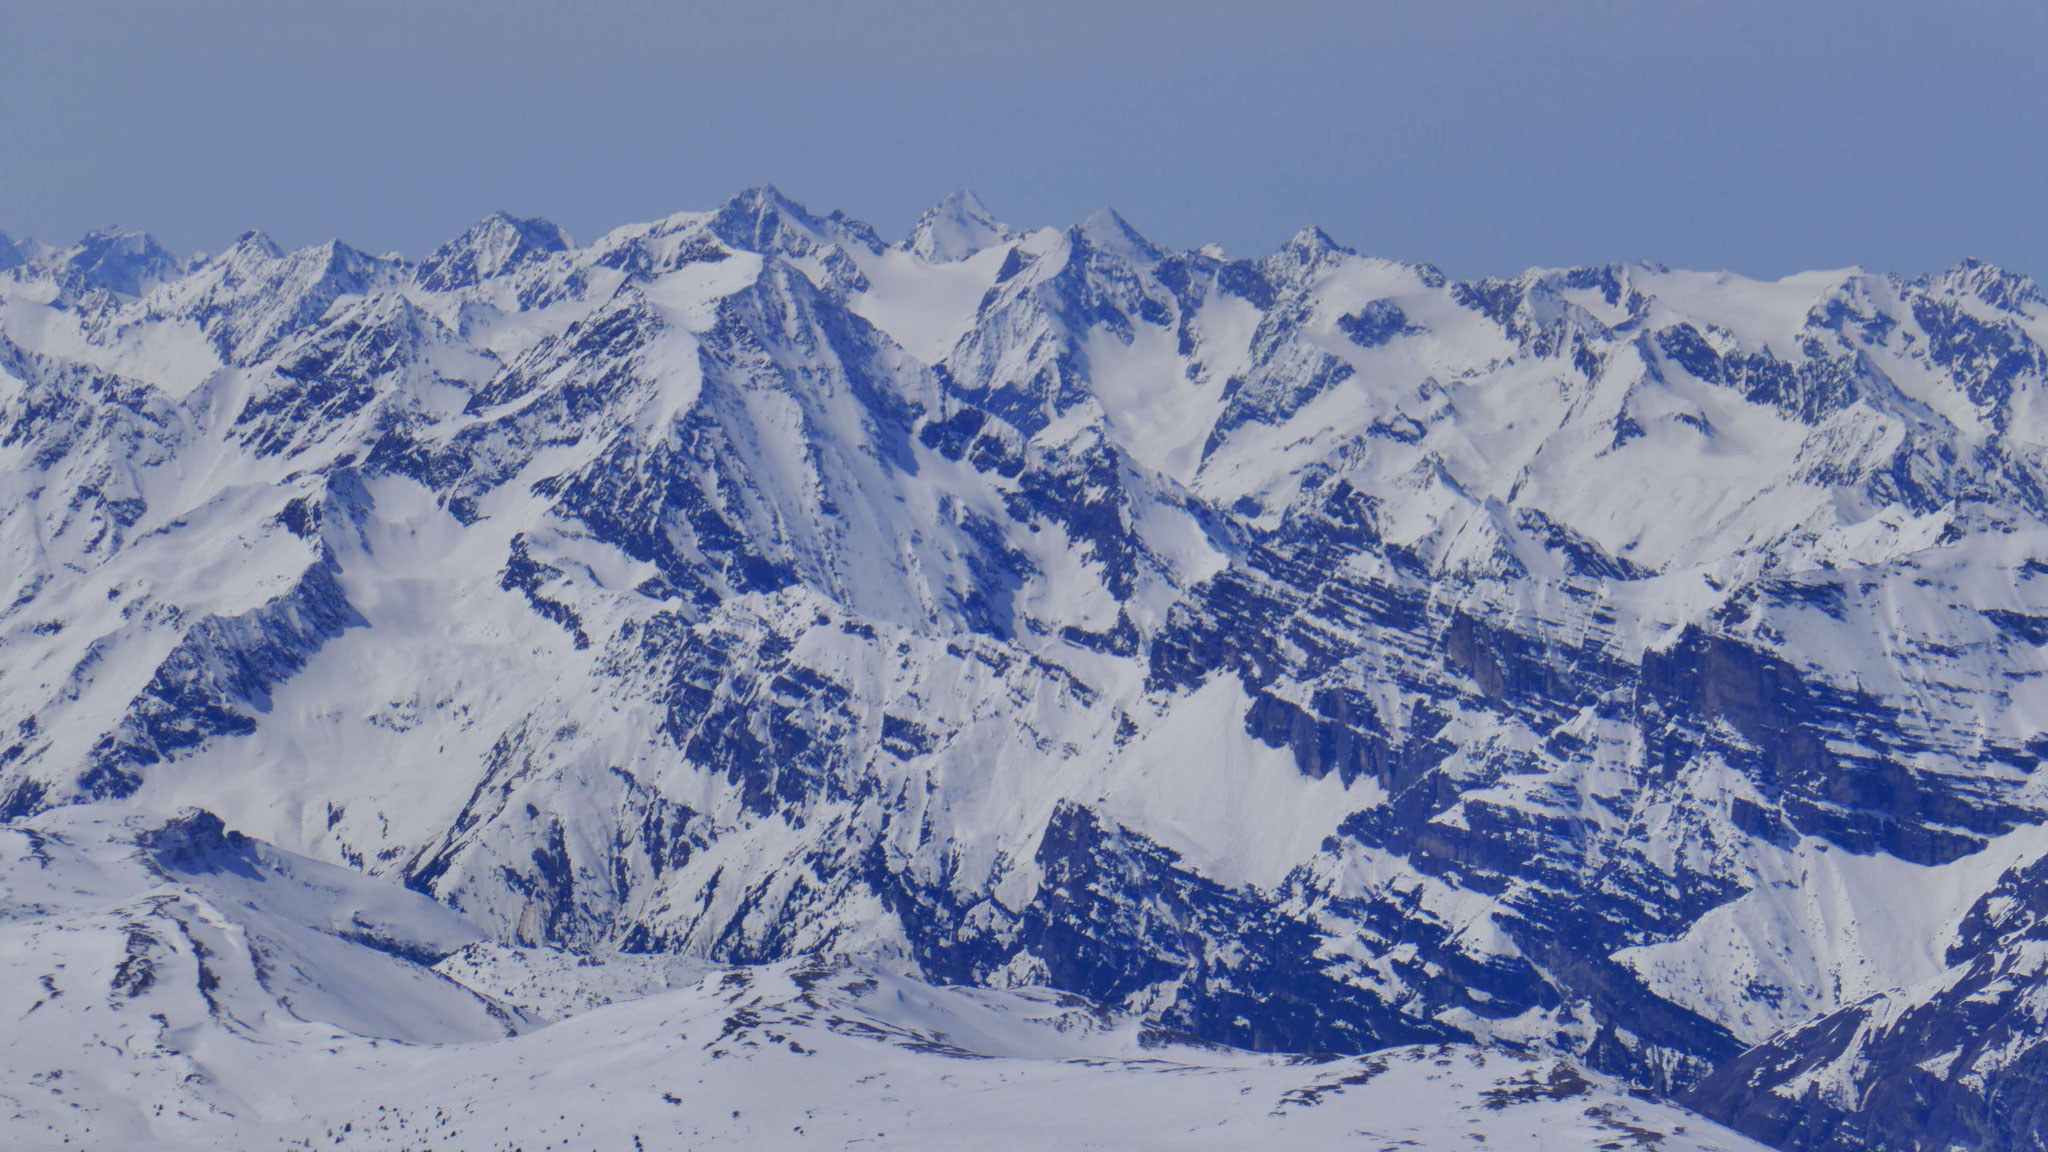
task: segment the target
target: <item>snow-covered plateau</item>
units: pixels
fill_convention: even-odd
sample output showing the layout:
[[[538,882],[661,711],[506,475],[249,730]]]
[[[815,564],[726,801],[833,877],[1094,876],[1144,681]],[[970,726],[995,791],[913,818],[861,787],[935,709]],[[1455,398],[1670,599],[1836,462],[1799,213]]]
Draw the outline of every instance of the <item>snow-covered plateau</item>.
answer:
[[[65,249],[0,236],[0,970],[0,1142],[10,1147],[977,1148],[2044,1149],[2048,1139],[2048,560],[2048,295],[2027,278],[1973,261],[1932,277],[1818,271],[1771,282],[1634,264],[1455,282],[1433,267],[1364,258],[1311,227],[1263,259],[1163,250],[1107,210],[1070,229],[1013,230],[966,193],[939,203],[901,244],[763,189],[577,246],[554,224],[495,214],[418,263],[332,243],[288,253],[254,232],[209,259],[110,230]]]

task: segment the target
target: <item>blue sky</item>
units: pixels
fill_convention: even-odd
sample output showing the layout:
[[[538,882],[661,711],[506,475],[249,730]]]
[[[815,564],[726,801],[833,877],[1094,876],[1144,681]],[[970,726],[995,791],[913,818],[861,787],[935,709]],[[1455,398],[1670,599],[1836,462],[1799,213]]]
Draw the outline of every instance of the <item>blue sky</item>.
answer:
[[[763,181],[822,211],[836,206],[899,235],[927,204],[964,185],[1017,225],[1065,224],[1112,204],[1158,242],[1261,254],[1309,222],[1364,252],[1436,262],[1455,275],[1510,274],[1528,266],[1644,259],[1763,275],[1846,265],[1922,273],[1971,254],[2048,278],[2047,5],[2031,0],[1910,4],[1827,0],[1564,0],[1550,4],[1057,0],[998,5],[926,0],[731,3],[214,0],[0,4],[0,230],[61,242],[109,222],[151,230],[177,249],[216,249],[253,226],[292,246],[338,236],[362,247],[420,255],[492,209],[552,217],[584,241],[613,225],[711,204]]]

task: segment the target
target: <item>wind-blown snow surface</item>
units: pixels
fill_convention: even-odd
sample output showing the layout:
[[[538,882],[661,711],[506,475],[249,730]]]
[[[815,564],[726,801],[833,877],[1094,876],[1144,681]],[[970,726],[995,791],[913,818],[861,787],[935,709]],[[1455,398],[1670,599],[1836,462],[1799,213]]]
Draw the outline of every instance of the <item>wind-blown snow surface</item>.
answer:
[[[588,965],[532,968],[517,995],[450,993],[443,955],[582,955],[638,992],[667,963],[758,964],[771,982],[821,957],[847,957],[879,981],[1061,991],[1213,1045],[1346,1054],[1449,1044],[1489,1068],[1575,1067],[1700,1107],[1779,1147],[2041,1146],[2045,1012],[2033,994],[2041,937],[2048,576],[2048,298],[2029,280],[1972,262],[1933,278],[1814,272],[1771,284],[1646,266],[1573,269],[1477,283],[1352,253],[1312,228],[1261,261],[1162,251],[1110,211],[1067,230],[1015,231],[966,194],[935,207],[902,245],[764,190],[576,246],[553,225],[494,215],[418,264],[331,244],[288,254],[254,233],[213,259],[181,262],[141,235],[98,234],[69,249],[11,243],[0,291],[0,815],[31,831],[69,807],[158,820],[195,805],[254,840],[433,898],[465,941],[380,955],[370,976],[259,890],[244,898],[310,959],[252,985],[354,1036],[522,1053],[644,1019],[619,1006],[500,1042],[464,1029],[522,1026],[589,1000]],[[1126,1092],[1019,1072],[1053,1094]],[[1232,1054],[1230,1069],[1291,1067]]]

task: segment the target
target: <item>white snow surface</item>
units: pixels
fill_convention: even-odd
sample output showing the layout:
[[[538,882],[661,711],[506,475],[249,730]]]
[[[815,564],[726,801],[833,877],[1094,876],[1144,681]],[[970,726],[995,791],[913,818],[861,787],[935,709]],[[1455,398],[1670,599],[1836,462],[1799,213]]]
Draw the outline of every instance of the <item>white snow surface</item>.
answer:
[[[1566,1150],[1637,1132],[1663,1136],[1662,1148],[1741,1152],[1758,1146],[1670,1106],[1639,1101],[1569,1063],[1445,1044],[1314,1063],[1200,1045],[1058,991],[942,988],[832,960],[740,967],[665,957],[592,958],[488,944],[448,909],[407,891],[246,840],[196,849],[179,862],[139,813],[79,808],[0,828],[0,1002],[14,1023],[0,1038],[0,1127],[10,1148],[503,1148],[557,1146],[609,1148],[1236,1148],[1273,1141],[1471,1142],[1508,1149]],[[431,970],[377,949],[446,953]]]

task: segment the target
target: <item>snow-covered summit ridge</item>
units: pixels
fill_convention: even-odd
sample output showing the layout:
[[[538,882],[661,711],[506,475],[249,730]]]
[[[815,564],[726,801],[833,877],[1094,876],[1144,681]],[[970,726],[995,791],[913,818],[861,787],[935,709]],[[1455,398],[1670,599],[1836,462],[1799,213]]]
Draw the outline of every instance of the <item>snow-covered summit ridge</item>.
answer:
[[[1163,249],[1110,211],[1066,229],[1010,230],[968,195],[941,204],[903,244],[766,188],[576,244],[547,223],[494,214],[419,264],[331,243],[288,252],[255,233],[205,261],[179,263],[135,236],[17,251],[0,296],[0,814],[19,823],[118,803],[165,818],[192,804],[293,855],[373,875],[455,910],[493,947],[753,964],[839,954],[908,978],[987,988],[1053,986],[1211,1042],[1294,1053],[1477,1044],[1579,1061],[1656,1093],[1693,1091],[1779,1141],[1775,1104],[1858,1061],[1814,1040],[1847,1029],[1885,1058],[1959,1069],[1917,1088],[1992,1124],[1989,1080],[2031,1074],[2032,1032],[1989,1060],[1912,1049],[1935,1031],[1845,1013],[1881,994],[1914,1020],[1964,1018],[1959,1003],[2027,964],[2033,930],[2007,915],[2039,879],[2048,631],[2048,303],[2027,279],[1971,262],[1934,278],[1823,271],[1767,282],[1646,265],[1554,269],[1474,282],[1352,251],[1313,227],[1260,259]],[[1846,1147],[1877,1123],[1848,1090],[1830,1097]]]

